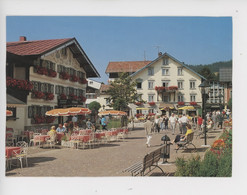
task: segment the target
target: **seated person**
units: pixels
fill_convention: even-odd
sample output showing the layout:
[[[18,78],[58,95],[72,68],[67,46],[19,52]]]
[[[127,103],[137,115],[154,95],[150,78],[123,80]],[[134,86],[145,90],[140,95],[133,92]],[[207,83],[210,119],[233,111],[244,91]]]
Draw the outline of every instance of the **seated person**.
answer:
[[[54,135],[56,136],[56,128],[55,126],[52,126],[50,131],[48,131],[47,135],[51,136],[55,136]]]
[[[63,132],[64,134],[65,130],[65,129],[62,124],[59,124],[58,129],[57,127],[56,132]]]
[[[192,128],[190,124],[187,124],[186,126],[187,130],[185,135],[180,134],[176,135],[175,139],[171,142],[171,144],[176,143],[176,148],[177,150],[179,146],[179,142],[185,142],[188,135],[192,133],[193,133]]]
[[[93,124],[90,120],[89,118],[88,121],[87,120],[86,125],[87,129],[92,129],[94,132],[95,129]]]

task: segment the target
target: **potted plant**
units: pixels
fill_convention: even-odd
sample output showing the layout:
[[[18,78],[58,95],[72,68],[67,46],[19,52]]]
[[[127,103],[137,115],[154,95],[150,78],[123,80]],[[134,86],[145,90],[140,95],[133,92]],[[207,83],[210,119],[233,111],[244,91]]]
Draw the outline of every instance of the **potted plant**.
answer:
[[[46,100],[53,100],[54,98],[54,94],[52,93],[46,93]]]
[[[48,76],[51,77],[56,77],[57,76],[57,72],[55,70],[49,69],[48,70]]]
[[[194,106],[197,105],[197,102],[190,102],[190,105]]]
[[[59,78],[63,79],[64,80],[68,80],[70,77],[70,75],[66,72],[60,72],[59,74]]]
[[[182,102],[178,102],[179,107],[180,106],[182,106],[186,103]]]

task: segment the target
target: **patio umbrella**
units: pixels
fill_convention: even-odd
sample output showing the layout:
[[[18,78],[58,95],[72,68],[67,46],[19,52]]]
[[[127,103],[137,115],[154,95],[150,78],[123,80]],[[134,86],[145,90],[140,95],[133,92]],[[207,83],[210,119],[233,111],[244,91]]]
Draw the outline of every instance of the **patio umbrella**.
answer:
[[[107,111],[103,111],[98,113],[98,115],[103,116],[101,115],[106,115],[121,116],[125,116],[128,114],[126,112],[114,110],[111,110]]]
[[[9,110],[6,110],[6,116],[12,116],[13,114],[13,112]]]
[[[193,106],[185,106],[177,109],[181,110],[184,110],[195,109]]]
[[[76,107],[72,107],[70,108],[66,108],[54,109],[46,112],[45,114],[48,116],[69,116],[78,115],[91,114],[91,110],[87,109],[89,108]]]

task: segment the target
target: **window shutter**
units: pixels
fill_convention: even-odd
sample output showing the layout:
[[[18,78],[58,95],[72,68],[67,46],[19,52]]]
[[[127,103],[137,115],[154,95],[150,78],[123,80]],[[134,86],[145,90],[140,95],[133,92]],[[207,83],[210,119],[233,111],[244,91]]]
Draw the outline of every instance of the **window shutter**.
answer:
[[[49,86],[50,89],[49,90],[50,93],[54,93],[54,86],[55,85],[51,84]]]
[[[28,106],[28,118],[32,118],[33,116],[33,106]]]
[[[69,95],[69,91],[70,91],[68,86],[66,89],[66,95]]]
[[[56,85],[55,88],[55,94],[59,94],[59,90],[58,87],[60,86]]]

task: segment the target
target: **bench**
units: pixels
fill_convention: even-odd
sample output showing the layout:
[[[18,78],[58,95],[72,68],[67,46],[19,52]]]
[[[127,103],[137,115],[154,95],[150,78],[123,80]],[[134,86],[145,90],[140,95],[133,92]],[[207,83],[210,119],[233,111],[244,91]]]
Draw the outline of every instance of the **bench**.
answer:
[[[139,175],[144,176],[146,175],[157,167],[158,168],[161,170],[164,175],[165,175],[164,171],[158,166],[158,161],[159,163],[160,157],[161,155],[164,150],[164,146],[163,146],[150,153],[146,154],[143,160],[143,161],[136,163],[133,165],[129,167],[122,171],[123,172],[129,172],[133,175],[131,176],[135,176]],[[145,171],[148,170],[147,172]]]
[[[194,132],[189,134],[188,133],[187,137],[185,141],[181,141],[176,143],[178,146],[177,150],[176,148],[176,154],[177,152],[180,148],[184,148],[182,149],[186,148],[187,149],[189,145],[193,145],[196,151],[196,146],[192,143],[194,135]]]

